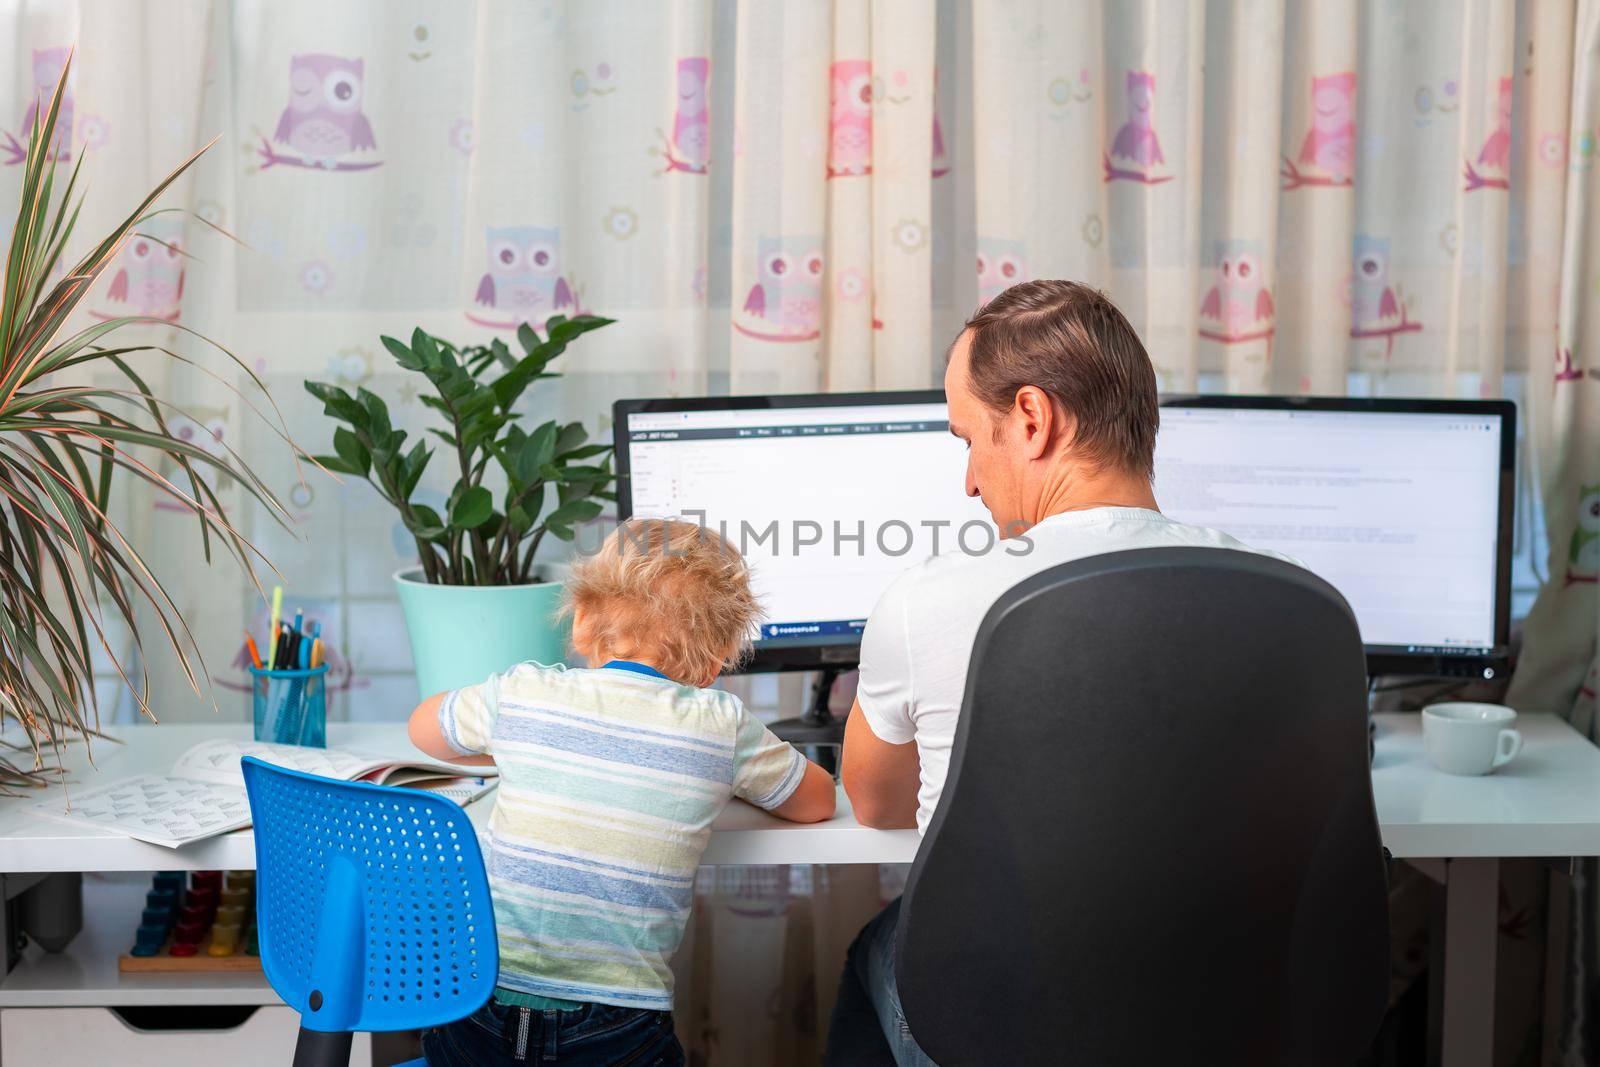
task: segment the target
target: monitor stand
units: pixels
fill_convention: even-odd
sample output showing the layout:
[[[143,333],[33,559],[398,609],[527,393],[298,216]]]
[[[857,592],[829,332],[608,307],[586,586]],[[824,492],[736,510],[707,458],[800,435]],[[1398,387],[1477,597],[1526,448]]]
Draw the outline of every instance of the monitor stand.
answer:
[[[828,705],[834,685],[843,668],[836,666],[819,667],[812,689],[809,706],[802,716],[773,722],[770,728],[777,737],[803,749],[816,749],[811,754],[824,769],[836,774],[838,754],[843,742],[845,720],[834,717]]]

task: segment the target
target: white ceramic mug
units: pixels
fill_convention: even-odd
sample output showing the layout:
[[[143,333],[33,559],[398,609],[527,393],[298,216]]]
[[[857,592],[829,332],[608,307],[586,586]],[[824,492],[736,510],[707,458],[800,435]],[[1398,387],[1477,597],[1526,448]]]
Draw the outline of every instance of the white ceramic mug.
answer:
[[[1456,775],[1484,775],[1512,760],[1520,752],[1523,742],[1521,733],[1512,727],[1518,715],[1514,709],[1502,705],[1468,702],[1444,702],[1423,708],[1422,725],[1424,748],[1432,762],[1442,771]]]

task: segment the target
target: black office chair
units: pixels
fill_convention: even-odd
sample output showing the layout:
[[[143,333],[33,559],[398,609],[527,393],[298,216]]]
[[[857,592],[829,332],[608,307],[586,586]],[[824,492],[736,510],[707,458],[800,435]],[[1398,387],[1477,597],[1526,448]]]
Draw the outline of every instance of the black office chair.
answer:
[[[1053,567],[1010,590],[989,610],[976,639],[947,784],[910,875],[899,919],[896,973],[912,1036],[941,1067],[975,1064],[1211,1065],[1351,1064],[1368,1048],[1385,1010],[1388,969],[1386,880],[1369,774],[1363,646],[1350,608],[1331,586],[1299,567],[1241,551],[1184,548],[1118,552]]]

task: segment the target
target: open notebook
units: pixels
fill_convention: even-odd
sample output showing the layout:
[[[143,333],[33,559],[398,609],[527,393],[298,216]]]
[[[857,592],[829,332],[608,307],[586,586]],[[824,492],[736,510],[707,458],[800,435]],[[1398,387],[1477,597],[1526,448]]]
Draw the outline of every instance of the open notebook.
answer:
[[[270,743],[215,740],[196,745],[180,755],[169,776],[137,775],[33,804],[43,814],[173,848],[250,825],[251,819],[239,762],[247,754],[282,767],[330,778],[418,788],[447,797],[463,805],[492,789],[495,783],[496,768],[457,765],[385,755],[349,748],[318,749]]]

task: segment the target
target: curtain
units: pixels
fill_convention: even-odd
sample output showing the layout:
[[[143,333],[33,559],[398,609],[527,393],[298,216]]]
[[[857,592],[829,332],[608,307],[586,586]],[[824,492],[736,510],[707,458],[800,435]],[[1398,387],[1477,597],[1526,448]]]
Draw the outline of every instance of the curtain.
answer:
[[[89,177],[81,241],[110,224],[173,164],[219,137],[168,202],[196,216],[164,215],[147,230],[195,258],[133,240],[91,303],[95,315],[141,310],[218,339],[268,382],[269,397],[188,333],[155,331],[198,364],[154,367],[197,441],[241,452],[290,504],[298,522],[284,532],[233,500],[238,520],[332,635],[337,718],[396,719],[416,696],[390,574],[407,563],[407,540],[367,489],[300,470],[274,427],[321,452],[332,430],[300,383],[307,377],[370,388],[388,399],[398,426],[421,433],[426,412],[377,339],[419,327],[467,343],[505,335],[522,321],[573,308],[617,318],[564,356],[566,375],[533,391],[528,413],[580,418],[602,434],[617,396],[924,387],[938,382],[946,346],[977,303],[1027,278],[1069,277],[1107,288],[1146,340],[1164,389],[1521,397],[1526,460],[1549,530],[1547,580],[1529,619],[1511,701],[1560,713],[1595,738],[1600,492],[1591,184],[1599,13],[1591,0],[1240,0],[1055,3],[1044,0],[483,0],[479,1],[3,0],[0,43],[12,73],[0,81],[0,193],[15,194],[30,105],[76,49],[61,148]],[[261,606],[230,565],[205,566],[185,517],[131,492],[116,504],[178,599],[212,672],[205,700],[190,700],[170,662],[150,662],[165,719],[241,715],[242,630]],[[822,908],[796,903],[806,878],[718,881],[697,913],[698,961],[717,960],[739,942],[791,954],[795,923],[816,943],[817,996],[759,993],[792,1032],[818,1042],[843,941]],[[743,976],[692,982],[700,1032],[741,1025],[726,1004],[757,992]],[[1589,932],[1567,975],[1571,1003],[1594,998],[1596,943]],[[1595,930],[1597,870],[1572,897],[1573,930]],[[1577,1063],[1596,1043],[1573,1021],[1562,1037]],[[865,913],[876,882],[849,890]],[[851,879],[823,876],[831,902]]]

